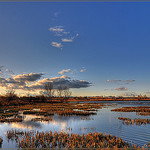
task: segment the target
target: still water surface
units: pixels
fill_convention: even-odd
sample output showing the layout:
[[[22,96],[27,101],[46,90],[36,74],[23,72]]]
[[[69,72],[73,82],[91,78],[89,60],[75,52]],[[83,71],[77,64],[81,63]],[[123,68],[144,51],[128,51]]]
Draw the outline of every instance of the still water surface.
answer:
[[[138,118],[146,119],[146,118],[150,119],[150,116],[141,116],[136,114],[136,112],[115,112],[111,111],[112,109],[120,107],[134,106],[150,106],[150,102],[109,102],[110,103],[115,105],[107,106],[103,107],[103,108],[98,110],[97,115],[95,115],[87,117],[87,119],[82,119],[85,117],[75,116],[71,116],[63,117],[56,115],[53,116],[53,121],[47,122],[32,122],[31,119],[33,118],[37,118],[37,116],[33,115],[24,115],[24,121],[20,123],[0,123],[0,136],[3,140],[2,148],[16,148],[17,146],[16,142],[7,139],[7,131],[13,129],[27,131],[31,130],[36,131],[63,131],[71,133],[85,134],[89,132],[101,132],[105,134],[106,133],[120,137],[124,140],[130,143],[139,144],[139,146],[144,146],[144,144],[148,144],[149,141],[150,143],[150,124],[144,125],[144,124],[140,126],[135,124],[133,125],[129,125],[123,124],[123,122],[117,118],[120,117],[124,117],[133,119]]]

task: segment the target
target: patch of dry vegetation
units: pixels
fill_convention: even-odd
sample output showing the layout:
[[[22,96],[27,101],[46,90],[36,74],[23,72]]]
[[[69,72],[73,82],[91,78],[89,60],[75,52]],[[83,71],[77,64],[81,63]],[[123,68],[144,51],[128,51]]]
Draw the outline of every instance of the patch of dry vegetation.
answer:
[[[18,140],[18,147],[21,148],[72,148],[97,148],[121,148],[138,148],[138,146],[134,145],[130,145],[130,144],[124,141],[120,138],[109,134],[95,133],[97,132],[79,135],[80,134],[72,134],[61,132],[55,132],[53,133],[52,131],[46,132],[37,132],[34,134],[30,132],[25,132],[21,131],[17,132],[12,130],[7,132],[7,138],[10,139],[16,139],[17,142]]]
[[[140,106],[136,107],[127,107],[117,108],[110,111],[123,112],[136,112],[140,115],[150,115],[150,106]]]
[[[134,125],[135,124],[141,126],[139,125],[146,124],[150,124],[150,119],[142,119],[138,118],[132,119],[128,118],[118,117],[119,120],[122,120],[124,124],[129,125]]]
[[[20,122],[21,120],[20,116],[18,115],[22,112],[25,115],[29,114],[33,114],[39,116],[44,116],[46,120],[46,117],[51,116],[55,114],[62,116],[72,116],[70,115],[83,116],[96,115],[97,110],[102,108],[102,107],[107,105],[108,104],[96,103],[81,103],[83,104],[77,103],[36,103],[34,104],[30,104],[18,106],[3,106],[0,112],[0,122],[11,122],[16,121]],[[9,118],[10,117],[12,118]]]

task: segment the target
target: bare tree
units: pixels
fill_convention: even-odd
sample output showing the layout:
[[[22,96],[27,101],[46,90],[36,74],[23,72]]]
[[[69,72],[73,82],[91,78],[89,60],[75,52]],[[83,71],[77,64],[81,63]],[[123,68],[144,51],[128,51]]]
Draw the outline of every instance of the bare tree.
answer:
[[[68,100],[72,93],[67,86],[63,86],[59,85],[57,89],[57,96],[60,98],[61,102],[66,101]]]
[[[53,88],[53,84],[51,83],[46,83],[44,86],[46,96],[51,100],[52,103],[52,97],[54,96],[54,92],[55,92]]]
[[[63,88],[60,84],[57,89],[57,95],[58,97],[62,97],[63,89]]]
[[[8,97],[8,101],[10,101],[14,99],[17,99],[17,95],[16,95],[14,90],[9,90],[7,91],[6,92],[6,97]]]
[[[73,94],[72,93],[66,85],[63,90],[63,95],[66,101],[67,99],[68,101],[69,97]]]

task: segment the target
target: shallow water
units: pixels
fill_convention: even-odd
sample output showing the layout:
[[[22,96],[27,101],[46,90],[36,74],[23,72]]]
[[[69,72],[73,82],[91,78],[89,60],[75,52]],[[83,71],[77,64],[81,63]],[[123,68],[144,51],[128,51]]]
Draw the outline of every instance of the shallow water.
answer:
[[[109,104],[110,103],[115,105],[110,106],[106,106],[101,109],[98,110],[97,115],[86,117],[88,119],[84,119],[84,117],[78,116],[70,116],[64,117],[56,115],[53,116],[53,121],[47,122],[32,122],[31,119],[33,118],[37,118],[37,116],[33,115],[24,115],[24,121],[20,123],[0,123],[0,137],[2,137],[3,141],[2,148],[16,148],[16,143],[14,139],[14,141],[8,140],[6,136],[8,130],[16,129],[19,130],[27,131],[31,130],[36,131],[63,131],[71,133],[85,134],[89,132],[98,132],[107,133],[120,137],[127,142],[132,143],[139,144],[139,146],[144,146],[144,144],[148,144],[149,141],[150,143],[150,124],[144,125],[139,126],[135,124],[133,125],[129,125],[123,124],[123,122],[117,118],[120,117],[125,117],[133,119],[137,118],[141,118],[143,119],[147,118],[150,119],[150,116],[144,116],[136,115],[136,112],[117,112],[111,111],[112,109],[120,107],[133,106],[150,106],[150,102],[137,102],[133,101],[135,102],[104,102]]]

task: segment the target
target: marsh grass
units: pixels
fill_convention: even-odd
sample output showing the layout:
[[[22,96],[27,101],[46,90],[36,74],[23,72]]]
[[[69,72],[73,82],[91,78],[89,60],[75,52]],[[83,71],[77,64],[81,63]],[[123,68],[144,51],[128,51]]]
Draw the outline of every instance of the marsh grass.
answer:
[[[128,125],[134,125],[135,124],[141,126],[139,125],[146,124],[150,124],[150,119],[141,119],[137,118],[133,119],[128,118],[118,117],[118,119],[124,121],[122,122]]]
[[[122,148],[138,148],[138,146],[133,144],[134,145],[131,145],[120,138],[109,134],[95,133],[97,132],[79,135],[80,134],[70,134],[66,132],[51,132],[53,131],[45,132],[33,132],[35,133],[30,132],[16,131],[12,130],[7,132],[7,138],[10,139],[16,139],[18,142],[17,146],[20,148],[65,148],[69,149],[78,148],[82,149],[87,148],[99,148],[97,149],[106,148],[117,148],[115,149]]]
[[[40,118],[34,118],[30,120],[35,122],[38,121],[48,121],[48,122],[53,120],[53,118],[49,117],[44,117]]]
[[[150,106],[139,106],[135,107],[128,107],[116,108],[110,111],[123,112],[137,112],[137,114],[142,115],[150,115]]]
[[[98,109],[102,109],[102,108],[107,106],[107,104],[99,103],[60,103],[38,103],[34,104],[30,104],[18,106],[3,106],[0,112],[0,122],[9,122],[7,123],[14,122],[19,122],[23,121],[22,116],[21,118],[20,114],[27,115],[33,114],[37,116],[42,116],[42,119],[34,119],[30,121],[42,121],[47,120],[51,121],[52,120],[51,116],[52,116],[55,114],[62,116],[69,116],[74,115],[84,117],[84,119],[88,118],[88,116],[97,114]],[[47,118],[49,117],[50,119]]]

